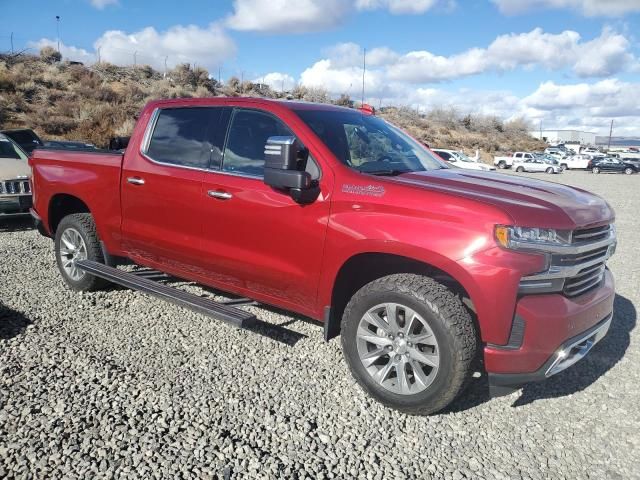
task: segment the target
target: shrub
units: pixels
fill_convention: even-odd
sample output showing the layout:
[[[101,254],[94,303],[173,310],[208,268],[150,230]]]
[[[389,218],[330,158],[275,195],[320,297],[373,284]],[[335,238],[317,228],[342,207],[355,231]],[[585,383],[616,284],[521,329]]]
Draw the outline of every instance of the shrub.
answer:
[[[60,53],[50,46],[44,46],[40,51],[40,58],[47,63],[53,63],[61,61],[62,57]]]

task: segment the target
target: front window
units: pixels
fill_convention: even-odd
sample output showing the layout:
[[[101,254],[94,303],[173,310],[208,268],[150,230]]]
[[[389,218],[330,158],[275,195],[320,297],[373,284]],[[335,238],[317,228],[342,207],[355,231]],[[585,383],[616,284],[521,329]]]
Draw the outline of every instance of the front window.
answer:
[[[397,128],[377,117],[363,114],[357,111],[318,110],[300,108],[296,110],[297,115],[308,125],[342,163],[360,172],[379,175],[395,175],[403,173],[449,168],[426,148]]]

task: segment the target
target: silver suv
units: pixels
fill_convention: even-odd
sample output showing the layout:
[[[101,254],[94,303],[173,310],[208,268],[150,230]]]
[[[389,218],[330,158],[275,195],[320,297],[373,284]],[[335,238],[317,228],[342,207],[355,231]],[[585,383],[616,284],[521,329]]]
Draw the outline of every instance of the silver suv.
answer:
[[[12,140],[4,134],[0,134],[0,218],[25,215],[29,215],[29,210],[32,204],[32,199],[29,181],[30,169],[28,162],[28,154]]]

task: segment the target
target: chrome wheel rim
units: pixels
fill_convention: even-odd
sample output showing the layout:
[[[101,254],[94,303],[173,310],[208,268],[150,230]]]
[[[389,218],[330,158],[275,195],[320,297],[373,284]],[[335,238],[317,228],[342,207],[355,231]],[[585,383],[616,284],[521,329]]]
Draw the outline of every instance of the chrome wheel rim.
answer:
[[[367,372],[376,383],[387,390],[403,395],[413,395],[426,390],[433,382],[438,372],[440,361],[440,351],[436,337],[426,321],[416,312],[407,306],[395,303],[383,303],[368,310],[359,322],[356,337],[357,349],[360,361]]]
[[[80,260],[87,260],[87,247],[80,233],[75,228],[68,228],[61,234],[59,250],[61,265],[67,276],[74,281],[78,281],[84,277],[85,272],[76,266],[76,262]]]

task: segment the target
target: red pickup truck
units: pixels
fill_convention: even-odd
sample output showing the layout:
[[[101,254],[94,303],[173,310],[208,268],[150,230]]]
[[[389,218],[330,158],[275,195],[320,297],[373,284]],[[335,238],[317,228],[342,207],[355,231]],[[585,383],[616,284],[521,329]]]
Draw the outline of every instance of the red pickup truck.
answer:
[[[257,301],[293,311],[324,323],[325,339],[340,335],[345,358],[356,380],[368,393],[387,406],[411,413],[431,413],[446,407],[461,391],[480,359],[495,395],[553,375],[576,363],[607,333],[612,317],[615,283],[605,263],[617,246],[613,210],[602,198],[576,188],[496,173],[453,169],[406,133],[369,112],[327,105],[243,98],[154,100],[144,108],[124,154],[37,149],[31,159],[34,205],[32,212],[40,232],[54,239],[59,272],[72,290],[92,290],[103,287],[107,280],[136,288],[240,326],[250,325],[254,317],[241,308],[242,298],[223,304],[204,299],[117,267],[124,260]]]

